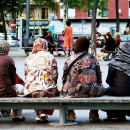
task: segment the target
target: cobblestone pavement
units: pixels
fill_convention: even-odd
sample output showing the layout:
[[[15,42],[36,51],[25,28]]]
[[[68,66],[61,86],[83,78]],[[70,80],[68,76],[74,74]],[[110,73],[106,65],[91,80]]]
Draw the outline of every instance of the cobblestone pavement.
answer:
[[[130,119],[128,116],[127,119],[129,121],[123,122],[113,123],[103,122],[103,118],[104,120],[106,117],[106,113],[102,111],[99,111],[100,119],[101,117],[101,122],[97,123],[90,123],[88,119],[89,115],[89,110],[76,110],[76,120],[78,123],[78,125],[70,126],[65,126],[59,127],[53,126],[49,124],[45,124],[37,123],[35,120],[36,115],[35,114],[34,110],[23,110],[23,116],[27,117],[25,122],[16,123],[12,122],[11,117],[0,117],[0,130],[2,129],[9,130],[43,130],[41,129],[48,130],[62,130],[60,129],[67,130],[83,130],[81,129],[90,130],[129,130],[130,128]],[[23,50],[18,48],[11,48],[11,50],[9,56],[10,56],[14,59],[16,66],[17,70],[17,74],[24,80],[24,62],[26,58],[26,57]],[[56,55],[56,59],[58,64],[59,76],[58,83],[61,87],[62,85],[61,81],[62,82],[61,78],[62,76],[64,63],[67,58],[63,57],[65,56],[57,57]],[[106,88],[107,86],[107,84],[105,82],[106,77],[108,68],[107,65],[109,62],[105,61],[100,61],[100,59],[97,60],[99,60],[102,72],[103,84]],[[56,109],[53,115],[54,116],[49,116],[49,120],[51,123],[55,122],[59,122],[59,111],[57,110]],[[99,52],[99,49],[98,50]]]

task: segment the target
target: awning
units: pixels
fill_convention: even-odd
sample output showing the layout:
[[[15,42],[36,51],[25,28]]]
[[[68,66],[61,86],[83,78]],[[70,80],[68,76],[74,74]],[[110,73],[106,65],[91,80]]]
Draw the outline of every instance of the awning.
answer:
[[[91,34],[91,23],[87,23],[83,24],[83,28],[82,25],[82,23],[77,22],[73,22],[72,21],[71,26],[73,29],[73,34],[82,34],[83,31],[83,34]],[[62,21],[60,20],[56,20],[58,21],[52,21],[50,26],[54,26],[54,29],[57,34],[61,34],[64,29],[64,26]]]
[[[116,29],[116,22],[103,22],[101,23],[100,24],[100,25],[97,31],[102,34],[106,34],[107,32],[111,32],[112,29]],[[126,28],[127,24],[127,22],[120,22],[120,32],[118,33],[123,34]]]

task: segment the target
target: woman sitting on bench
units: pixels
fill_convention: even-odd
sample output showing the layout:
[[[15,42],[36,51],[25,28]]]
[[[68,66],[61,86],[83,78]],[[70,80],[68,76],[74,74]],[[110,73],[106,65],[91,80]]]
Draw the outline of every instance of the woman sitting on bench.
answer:
[[[17,93],[15,89],[16,79],[16,71],[15,64],[13,60],[13,59],[6,55],[10,54],[9,53],[10,47],[9,43],[5,40],[0,40],[0,97],[17,97]],[[21,114],[21,110],[16,109],[14,110],[13,111],[12,116],[12,120],[15,122],[24,121],[25,119],[25,117],[22,117]]]
[[[109,64],[109,67],[107,79],[106,78],[107,85],[108,83],[110,87],[107,88],[105,93],[106,95],[117,96],[130,96],[130,43],[126,42],[126,43],[120,45],[119,49],[116,55],[116,59],[115,57]],[[110,110],[108,111],[107,112],[107,119],[104,120],[107,121],[124,121],[126,120],[125,116],[129,114],[130,116],[130,112],[128,111],[120,111]]]
[[[58,96],[57,81],[58,76],[57,63],[53,55],[48,53],[47,50],[47,42],[45,39],[39,38],[40,39],[36,39],[33,45],[32,55],[28,56],[25,62],[25,84],[24,95],[27,96],[36,98],[41,97],[47,97]],[[54,110],[36,110],[37,112],[37,116],[36,120],[39,122],[49,123],[48,122],[47,115],[52,115],[53,111]]]
[[[101,86],[102,81],[101,77],[101,73],[99,64],[95,57],[89,53],[88,54],[89,44],[89,40],[85,37],[81,37],[77,39],[76,42],[74,50],[75,55],[72,56],[65,62],[63,74],[63,85],[62,94],[63,96],[76,97],[89,97],[100,96],[104,94],[105,90],[105,88]],[[89,120],[92,121],[99,121],[98,111],[95,110],[90,112]],[[68,110],[67,120],[70,121],[74,121],[76,117],[75,118],[75,114],[73,110]]]

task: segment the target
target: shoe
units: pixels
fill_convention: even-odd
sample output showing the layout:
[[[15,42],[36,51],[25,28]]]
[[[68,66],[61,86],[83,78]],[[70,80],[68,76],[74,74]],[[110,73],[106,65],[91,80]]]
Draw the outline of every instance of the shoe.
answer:
[[[48,118],[46,114],[41,114],[40,117],[36,117],[36,121],[38,122],[45,123],[49,123]]]
[[[71,122],[75,121],[76,117],[75,112],[71,110],[72,111],[68,111],[67,117],[67,121],[71,121]]]
[[[25,117],[23,117],[17,116],[19,117],[12,118],[13,122],[18,122],[25,121]]]
[[[67,54],[65,57],[69,57]]]
[[[58,56],[59,56],[63,55],[59,53]]]
[[[90,110],[89,117],[89,121],[92,122],[100,122],[99,115],[98,114],[98,110]]]
[[[102,121],[109,122],[121,122],[126,121],[126,117],[118,117],[108,118],[108,117]]]

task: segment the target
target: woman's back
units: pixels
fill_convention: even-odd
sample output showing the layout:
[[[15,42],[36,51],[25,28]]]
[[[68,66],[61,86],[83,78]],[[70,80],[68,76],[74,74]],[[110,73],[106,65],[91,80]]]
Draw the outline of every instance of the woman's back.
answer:
[[[32,91],[37,90],[35,91],[40,90],[45,90],[50,83],[50,85],[52,84],[56,84],[54,80],[54,78],[57,74],[57,67],[56,67],[57,65],[56,60],[55,60],[53,55],[52,55],[47,52],[39,51],[41,52],[35,53],[37,54],[32,54],[26,59],[25,66],[25,76],[26,80],[25,87],[26,89],[24,90],[25,94],[26,95]]]
[[[79,97],[85,97],[96,96],[98,87],[98,82],[100,85],[101,81],[102,83],[100,75],[101,76],[99,65],[96,59],[90,54],[89,53],[75,63],[72,67],[67,77],[67,71],[68,67],[73,60],[77,57],[83,53],[78,53],[70,58],[70,59],[66,61],[64,69],[63,81],[63,83],[65,79],[66,81],[63,87],[63,93],[64,93],[70,96]]]

